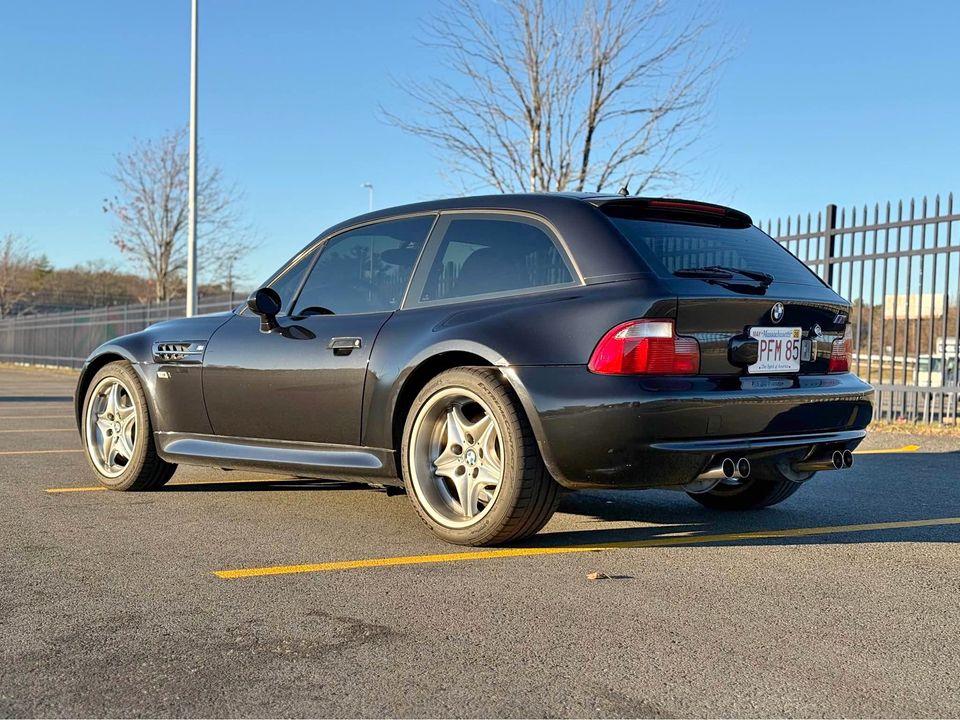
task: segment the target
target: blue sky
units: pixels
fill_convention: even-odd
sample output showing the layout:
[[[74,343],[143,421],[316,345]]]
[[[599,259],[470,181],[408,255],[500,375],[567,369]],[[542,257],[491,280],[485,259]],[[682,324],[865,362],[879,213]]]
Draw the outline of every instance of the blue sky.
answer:
[[[922,2],[728,0],[718,3],[720,21],[715,32],[735,39],[736,55],[723,72],[709,126],[688,165],[692,180],[677,190],[688,196],[737,205],[758,219],[818,210],[828,202],[850,205],[960,190],[960,42],[960,1]],[[438,7],[430,0],[379,1],[201,0],[201,137],[207,157],[245,190],[244,210],[265,241],[247,262],[251,282],[264,276],[328,225],[366,210],[367,196],[360,183],[373,182],[377,207],[400,204],[453,192],[431,147],[385,124],[378,115],[379,104],[404,112],[412,108],[390,79],[437,74],[435,55],[419,45],[420,22]],[[0,231],[24,234],[59,267],[95,258],[122,264],[123,259],[110,243],[111,221],[100,209],[113,187],[107,176],[113,154],[128,148],[134,137],[151,138],[187,122],[189,80],[189,0],[59,2],[0,0]]]

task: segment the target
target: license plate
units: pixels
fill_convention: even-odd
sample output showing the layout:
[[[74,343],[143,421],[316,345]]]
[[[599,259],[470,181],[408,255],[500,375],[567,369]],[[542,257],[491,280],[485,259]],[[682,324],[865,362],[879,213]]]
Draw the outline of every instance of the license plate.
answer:
[[[759,341],[758,361],[748,367],[749,374],[799,372],[802,352],[802,332],[800,327],[785,327],[781,328],[765,327],[752,327],[749,335]]]

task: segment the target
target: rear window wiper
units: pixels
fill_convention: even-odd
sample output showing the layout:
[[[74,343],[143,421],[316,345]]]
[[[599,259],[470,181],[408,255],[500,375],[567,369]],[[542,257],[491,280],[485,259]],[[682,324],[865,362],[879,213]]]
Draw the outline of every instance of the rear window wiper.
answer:
[[[702,268],[683,268],[673,271],[674,275],[681,277],[705,278],[728,279],[732,279],[734,274],[728,271],[704,267]]]
[[[718,265],[690,268],[682,268],[673,272],[674,275],[682,277],[691,277],[721,280],[731,280],[736,274],[761,283],[764,287],[768,286],[774,281],[774,277],[768,273]]]

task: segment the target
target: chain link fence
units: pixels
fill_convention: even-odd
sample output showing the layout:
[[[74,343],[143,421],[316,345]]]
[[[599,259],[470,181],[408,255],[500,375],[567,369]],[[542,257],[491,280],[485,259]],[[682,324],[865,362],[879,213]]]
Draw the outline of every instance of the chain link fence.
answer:
[[[117,305],[101,308],[9,317],[0,321],[0,361],[67,368],[79,368],[87,356],[94,348],[112,338],[141,330],[156,322],[185,316],[185,298],[158,303]],[[233,309],[240,301],[240,296],[233,294],[201,298],[198,307],[199,313],[211,313]]]

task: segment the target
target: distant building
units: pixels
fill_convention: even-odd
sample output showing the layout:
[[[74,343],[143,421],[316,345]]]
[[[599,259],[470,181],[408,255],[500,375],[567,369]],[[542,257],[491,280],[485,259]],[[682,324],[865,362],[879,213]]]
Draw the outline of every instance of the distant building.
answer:
[[[896,320],[942,317],[948,306],[948,299],[945,293],[911,293],[909,294],[885,295],[884,302],[884,316],[888,319],[898,319]]]

